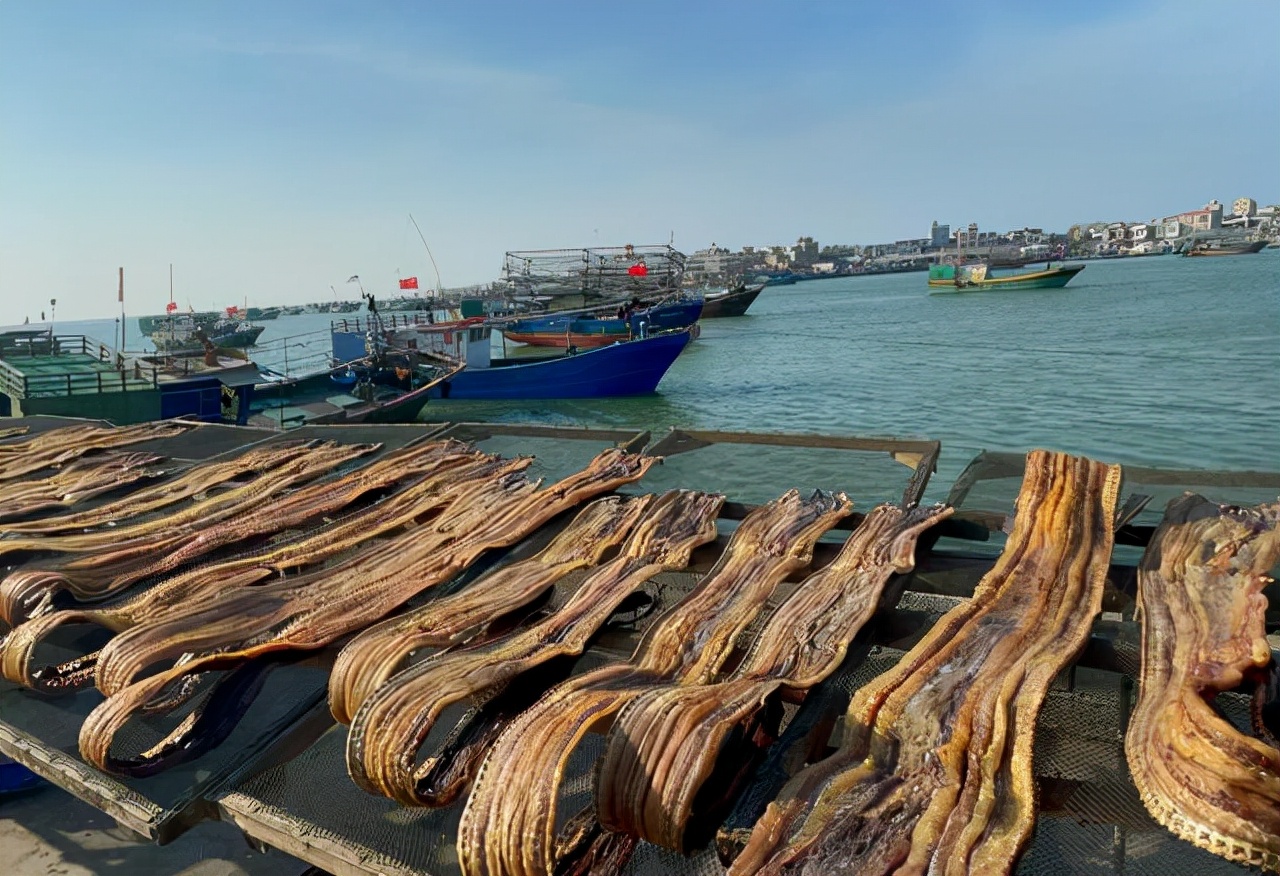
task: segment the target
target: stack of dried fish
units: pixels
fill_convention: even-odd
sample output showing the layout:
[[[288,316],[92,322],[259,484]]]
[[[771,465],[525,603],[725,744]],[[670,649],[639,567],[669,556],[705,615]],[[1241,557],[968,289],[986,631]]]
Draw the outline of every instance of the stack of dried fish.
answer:
[[[753,647],[727,681],[709,685],[669,685],[645,691],[618,715],[597,775],[596,812],[602,826],[686,852],[697,800],[699,819],[712,815],[702,827],[712,826],[718,809],[706,793],[726,804],[735,792],[733,778],[740,777],[756,762],[758,749],[773,743],[782,706],[776,697],[784,688],[792,697],[822,681],[840,665],[851,641],[875,611],[890,575],[912,570],[917,535],[952,512],[946,507],[915,508],[881,505],[867,515],[833,562],[811,576],[777,609],[755,639]],[[723,789],[708,781],[718,768]]]
[[[94,601],[110,596],[143,577],[174,568],[194,556],[236,537],[234,527],[217,527],[212,525],[235,517],[237,523],[259,519],[259,505],[292,486],[306,482],[377,449],[377,445],[323,442],[290,460],[265,471],[254,480],[196,502],[171,515],[96,532],[0,540],[0,554],[23,550],[77,555],[60,563],[17,570],[0,583],[0,612],[12,625],[52,609],[58,592],[66,589],[79,600]]]
[[[113,736],[137,710],[182,679],[215,669],[236,667],[269,654],[317,649],[379,620],[417,594],[450,579],[491,548],[513,545],[556,515],[592,497],[637,479],[657,460],[610,449],[597,456],[586,469],[544,490],[518,473],[529,461],[517,460],[507,464],[507,472],[454,488],[454,499],[440,519],[321,572],[252,587],[239,587],[185,609],[180,607],[165,614],[161,620],[133,628],[111,640],[103,650],[97,668],[97,685],[109,698],[90,714],[80,730],[80,749],[86,760],[106,770],[146,769],[181,750],[192,751],[190,734],[200,720],[185,722],[160,745],[132,760],[109,755]],[[138,681],[141,671],[167,660],[178,660],[172,667]]]
[[[77,425],[50,430],[22,441],[0,444],[0,482],[17,479],[40,470],[69,462],[88,453],[153,440],[171,438],[195,426],[191,424],[168,422],[164,423],[148,423],[118,428],[89,425]]]
[[[904,871],[949,874],[1008,873],[1033,830],[1036,800],[1031,758],[1035,720],[1051,680],[1082,649],[1100,604],[1112,543],[1120,468],[1036,450],[1029,454],[1014,527],[999,561],[978,586],[972,599],[945,615],[897,665],[857,692],[847,712],[842,745],[834,755],[798,773],[756,825],[747,845],[729,872],[736,874],[822,873],[879,874]]]
[[[339,653],[330,679],[329,696],[330,710],[338,721],[348,725],[357,709],[374,690],[402,668],[412,654],[423,649],[448,647],[482,634],[482,630],[495,619],[529,609],[570,572],[598,564],[605,553],[623,542],[646,509],[650,499],[609,496],[592,502],[543,549],[534,556],[493,572],[458,593],[432,600],[425,605],[367,628]]]
[[[31,521],[9,522],[0,527],[0,532],[9,537],[17,535],[30,536],[80,532],[101,527],[118,525],[193,497],[199,497],[251,479],[262,472],[284,464],[307,453],[315,442],[303,441],[278,442],[250,449],[232,459],[206,463],[186,470],[180,476],[84,511],[59,515]]]
[[[594,836],[593,818],[572,819],[565,842],[558,844],[555,831],[559,782],[570,755],[587,732],[604,730],[621,708],[648,688],[671,683],[706,684],[720,671],[740,635],[757,616],[780,582],[809,564],[815,540],[852,509],[845,495],[816,494],[806,501],[794,491],[753,511],[738,527],[717,564],[682,601],[661,616],[645,634],[630,662],[606,666],[563,682],[512,721],[492,747],[479,769],[459,827],[458,852],[464,874],[552,874],[557,858]]]
[[[455,799],[469,781],[488,741],[501,730],[502,721],[467,726],[465,752],[447,745],[443,757],[428,757],[417,771],[411,766],[436,721],[450,706],[474,698],[486,700],[510,685],[528,702],[549,679],[544,675],[535,681],[529,677],[538,666],[579,656],[592,638],[622,603],[656,573],[685,568],[695,548],[716,538],[716,516],[724,500],[722,496],[677,489],[654,500],[617,557],[590,574],[558,611],[508,636],[472,647],[443,653],[395,675],[359,706],[348,738],[347,761],[351,776],[368,791],[385,794],[409,805],[443,805]],[[372,660],[388,656],[389,640],[379,637],[349,645],[346,666],[358,668],[367,649]],[[430,605],[414,613],[419,619],[446,616]],[[343,683],[342,675],[334,674],[334,687]],[[484,581],[473,587],[488,590]]]
[[[98,653],[83,655],[58,665],[40,666],[35,662],[35,650],[56,628],[70,624],[94,624],[119,632],[145,622],[158,621],[168,610],[188,610],[198,602],[234,588],[247,586],[305,566],[315,566],[440,510],[449,502],[447,487],[495,470],[500,463],[457,442],[449,442],[432,453],[432,460],[422,477],[379,502],[341,518],[322,531],[305,534],[242,557],[192,569],[162,581],[116,603],[89,610],[71,609],[53,611],[22,623],[0,645],[0,668],[9,680],[48,692],[66,691],[93,682]]]
[[[1280,872],[1280,752],[1266,727],[1257,727],[1261,739],[1243,734],[1214,710],[1213,697],[1248,680],[1261,682],[1272,657],[1265,630],[1267,572],[1280,560],[1280,504],[1243,508],[1218,505],[1192,493],[1172,501],[1140,564],[1138,597],[1143,629],[1141,676],[1138,701],[1126,736],[1126,753],[1132,776],[1147,808],[1160,823],[1184,839],[1225,858]]]
[[[164,458],[148,452],[122,452],[110,451],[98,456],[79,459],[61,467],[57,472],[45,478],[0,482],[0,521],[16,520],[55,510],[60,510],[110,491],[119,489],[142,479],[163,476],[163,470],[153,467]]]

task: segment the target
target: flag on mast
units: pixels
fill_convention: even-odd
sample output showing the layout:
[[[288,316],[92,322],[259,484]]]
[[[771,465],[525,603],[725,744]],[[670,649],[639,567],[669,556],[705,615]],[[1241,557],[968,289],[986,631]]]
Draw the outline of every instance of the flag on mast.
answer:
[[[358,275],[352,275],[346,282],[350,283],[353,282],[357,282],[360,280],[359,279]]]
[[[404,278],[399,281],[399,288],[403,290],[407,290],[411,289],[415,290],[419,288],[418,279],[415,275],[411,277]]]

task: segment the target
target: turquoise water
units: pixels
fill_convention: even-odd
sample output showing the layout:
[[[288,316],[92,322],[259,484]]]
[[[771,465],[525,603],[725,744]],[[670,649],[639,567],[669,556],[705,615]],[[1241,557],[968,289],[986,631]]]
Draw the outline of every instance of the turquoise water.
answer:
[[[949,484],[973,455],[983,449],[1020,450],[1043,447],[1082,453],[1109,461],[1181,468],[1280,469],[1275,432],[1280,415],[1280,250],[1247,257],[1195,261],[1172,257],[1094,261],[1064,289],[929,296],[921,273],[825,279],[766,289],[745,318],[704,321],[702,335],[675,363],[652,398],[512,404],[435,402],[422,415],[430,420],[471,419],[661,428],[675,426],[745,430],[926,437],[943,442],[936,483]]]
[[[1174,257],[1094,261],[1064,289],[930,296],[922,273],[826,279],[766,289],[746,317],[703,322],[702,336],[678,359],[654,396],[626,399],[505,403],[434,401],[422,413],[425,420],[487,420],[654,429],[655,435],[671,426],[741,430],[938,438],[944,446],[931,495],[945,488],[979,450],[1048,447],[1115,462],[1195,469],[1280,469],[1275,434],[1280,418],[1280,251],[1273,249],[1251,257],[1188,260]],[[328,343],[323,335],[305,336],[328,326],[328,315],[306,315],[266,322],[264,364],[281,365],[281,337],[290,336],[291,364]]]

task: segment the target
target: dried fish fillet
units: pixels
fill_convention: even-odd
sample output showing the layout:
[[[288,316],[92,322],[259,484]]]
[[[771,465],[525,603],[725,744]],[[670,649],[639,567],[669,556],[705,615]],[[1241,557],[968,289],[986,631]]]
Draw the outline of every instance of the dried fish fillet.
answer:
[[[155,466],[164,458],[153,453],[109,451],[101,455],[79,459],[62,467],[55,473],[45,478],[30,480],[17,480],[0,483],[0,521],[10,521],[65,508],[113,490],[119,489],[142,479],[161,477],[165,472]]]
[[[252,481],[197,502],[164,519],[143,521],[106,531],[0,541],[0,553],[24,550],[78,555],[46,568],[28,567],[11,574],[0,583],[0,614],[12,625],[53,609],[55,595],[65,589],[81,600],[103,599],[142,577],[175,567],[202,545],[213,541],[212,534],[220,531],[212,525],[236,516],[242,519],[282,490],[311,480],[376,449],[377,445],[362,444],[348,445],[327,442],[260,475]]]
[[[755,619],[781,580],[810,564],[815,540],[852,509],[846,496],[816,493],[806,501],[794,490],[752,512],[736,529],[718,563],[684,599],[663,614],[645,634],[630,662],[606,666],[561,683],[513,721],[492,746],[477,775],[459,827],[458,850],[462,873],[513,876],[552,873],[557,859],[556,799],[568,758],[586,733],[606,730],[617,712],[644,689],[678,680],[694,685],[710,681],[727,659],[739,635]]]
[[[207,463],[188,469],[172,480],[157,484],[116,500],[85,511],[71,513],[30,521],[10,522],[0,526],[0,533],[7,539],[14,536],[31,536],[81,532],[107,526],[115,526],[193,497],[197,497],[283,464],[304,454],[319,442],[303,441],[287,441],[249,449],[233,459]]]
[[[822,681],[841,664],[850,642],[873,614],[891,574],[911,571],[918,534],[953,512],[942,506],[906,509],[893,505],[881,505],[871,511],[848,539],[835,560],[806,579],[766,622],[742,663],[725,682],[703,685],[672,684],[643,692],[620,713],[609,736],[605,754],[596,775],[596,812],[601,825],[680,851],[690,851],[686,841],[696,805],[708,807],[709,780],[716,768],[741,771],[755,763],[747,749],[762,730],[757,720],[771,705],[781,711],[777,696],[783,689],[794,696]],[[772,742],[772,731],[763,731],[762,747]]]
[[[516,473],[479,483],[450,507],[450,512],[428,527],[391,540],[323,572],[237,590],[199,604],[189,611],[168,613],[161,622],[136,627],[108,642],[98,662],[97,684],[109,698],[92,711],[80,729],[80,750],[87,761],[106,770],[123,763],[109,754],[114,735],[135,712],[182,678],[213,669],[231,668],[262,655],[317,649],[380,619],[414,595],[451,578],[491,548],[513,545],[556,515],[599,494],[640,478],[657,459],[614,450],[602,452],[582,471],[542,490]],[[177,660],[175,666],[139,681],[137,675],[148,667],[165,660]],[[517,459],[519,469],[528,463]]]
[[[1058,453],[1030,452],[1012,533],[993,569],[983,578],[970,601],[953,609],[892,669],[859,690],[848,708],[842,745],[834,755],[797,773],[756,825],[746,847],[730,868],[731,874],[868,873],[1007,874],[1034,828],[1035,792],[1031,756],[1035,720],[1050,682],[1083,646],[1100,605],[1112,544],[1120,468]]]
[[[1182,838],[1226,859],[1280,872],[1280,752],[1272,743],[1245,735],[1218,714],[1211,705],[1217,693],[1234,688],[1247,679],[1265,682],[1271,657],[1265,627],[1267,571],[1280,561],[1280,503],[1248,508],[1218,505],[1192,493],[1171,501],[1139,567],[1138,605],[1142,621],[1142,664],[1138,699],[1126,737],[1126,753],[1132,776],[1145,804],[1157,821]]]
[[[356,710],[377,687],[403,668],[409,655],[423,648],[441,648],[461,642],[465,635],[500,617],[529,605],[571,571],[596,565],[606,552],[625,540],[650,500],[612,496],[592,502],[539,554],[492,573],[458,593],[445,597],[372,626],[355,637],[339,654],[330,676],[329,705],[336,720],[349,725]]]
[[[43,469],[69,462],[91,452],[152,440],[169,439],[193,428],[194,424],[171,422],[152,422],[118,428],[89,425],[78,425],[51,430],[29,438],[0,445],[0,482],[16,479]]]
[[[446,488],[469,479],[493,474],[501,463],[473,451],[460,451],[438,456],[431,471],[380,502],[339,519],[324,530],[293,539],[254,554],[185,571],[112,604],[93,609],[61,609],[24,621],[0,645],[0,669],[10,681],[47,692],[71,690],[93,682],[98,653],[83,655],[57,665],[41,665],[35,660],[36,649],[56,628],[76,624],[96,624],[118,633],[147,621],[158,621],[168,610],[190,610],[196,603],[240,587],[248,586],[306,566],[314,566],[386,534],[439,513],[453,498]]]
[[[617,557],[601,566],[583,581],[561,609],[515,633],[477,646],[439,654],[392,677],[363,703],[353,719],[347,747],[348,770],[358,785],[372,792],[384,794],[408,805],[443,805],[457,797],[472,772],[429,756],[418,770],[413,768],[415,757],[435,723],[449,706],[509,685],[526,688],[534,683],[526,677],[533,669],[554,660],[578,656],[623,601],[657,573],[686,567],[695,548],[716,539],[716,516],[725,499],[718,495],[676,490],[654,499]],[[468,748],[467,763],[476,762],[486,746],[482,743]],[[433,782],[433,772],[443,765],[449,781]],[[450,752],[447,760],[458,760],[458,752]]]

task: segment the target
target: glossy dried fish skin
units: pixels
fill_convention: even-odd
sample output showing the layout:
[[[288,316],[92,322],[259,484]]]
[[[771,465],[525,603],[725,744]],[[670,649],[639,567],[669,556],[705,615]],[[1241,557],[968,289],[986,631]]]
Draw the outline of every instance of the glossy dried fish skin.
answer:
[[[804,691],[823,680],[841,664],[851,641],[875,611],[889,576],[913,569],[915,543],[920,533],[953,512],[942,506],[908,509],[886,504],[871,510],[830,564],[807,578],[762,627],[746,657],[726,682],[702,685],[667,685],[644,692],[623,709],[613,727],[596,778],[596,811],[602,826],[680,851],[688,851],[686,842],[695,803],[716,766],[735,758],[740,769],[751,764],[736,752],[724,752],[734,734],[748,735],[752,719],[783,687],[792,692]]]
[[[187,470],[172,480],[151,486],[115,501],[87,510],[30,521],[9,522],[0,527],[4,539],[0,541],[1,548],[8,539],[18,536],[52,535],[62,533],[75,533],[116,525],[216,489],[245,476],[265,471],[304,454],[318,442],[290,441],[252,448],[233,459],[203,464]]]
[[[613,496],[593,501],[538,555],[498,570],[460,591],[372,626],[357,635],[339,654],[330,676],[329,701],[331,711],[337,721],[349,725],[356,710],[374,690],[401,669],[412,652],[429,647],[445,647],[462,641],[466,634],[500,616],[529,605],[568,572],[597,564],[605,552],[623,542],[650,501]]]
[[[547,661],[581,654],[589,641],[625,599],[657,573],[686,567],[694,548],[716,539],[716,516],[725,499],[721,496],[689,491],[672,491],[654,499],[618,556],[590,574],[559,611],[497,641],[441,654],[395,675],[362,704],[353,721],[347,747],[348,770],[358,785],[372,792],[385,794],[407,805],[444,805],[461,792],[469,771],[455,771],[445,787],[428,789],[419,784],[440,764],[436,757],[428,757],[419,769],[412,768],[416,755],[434,724],[449,706],[510,684],[528,684],[521,676]],[[471,750],[467,757],[477,759],[482,752]]]
[[[1034,828],[1035,796],[1031,751],[1036,716],[1052,679],[1082,648],[1100,604],[1112,543],[1120,468],[1062,454],[1034,451],[1029,455],[1013,528],[1003,552],[970,601],[953,609],[893,668],[859,690],[847,710],[844,741],[838,753],[797,773],[755,826],[749,842],[730,869],[731,874],[926,872],[948,874],[1009,872]]]
[[[52,598],[59,590],[67,590],[80,600],[97,600],[110,596],[144,576],[168,570],[183,561],[182,549],[201,544],[203,534],[216,522],[252,513],[252,509],[287,488],[308,481],[375,449],[377,445],[344,445],[327,442],[262,473],[252,481],[194,503],[165,518],[129,524],[110,531],[0,541],[0,551],[29,550],[80,555],[47,568],[25,568],[11,574],[0,583],[0,615],[14,625],[52,608]]]
[[[1194,494],[1172,500],[1140,564],[1138,602],[1142,625],[1142,664],[1138,699],[1126,737],[1126,753],[1133,779],[1147,808],[1158,821],[1180,837],[1227,859],[1280,872],[1280,750],[1262,739],[1249,738],[1217,714],[1212,705],[1213,696],[1250,678],[1261,680],[1271,659],[1265,626],[1267,572],[1280,558],[1280,503],[1245,509],[1218,505]]]
[[[815,540],[852,509],[846,496],[818,494],[805,501],[794,490],[752,512],[737,528],[719,561],[685,598],[658,618],[642,638],[630,662],[607,666],[561,683],[513,721],[489,751],[477,775],[459,827],[458,848],[460,866],[467,876],[521,876],[553,873],[558,847],[554,830],[558,789],[571,753],[587,732],[607,729],[619,709],[646,688],[678,678],[690,683],[706,682],[719,670],[739,635],[757,615],[780,581],[809,564]]]
[[[0,483],[0,521],[11,521],[54,510],[58,510],[87,500],[108,491],[119,489],[141,479],[159,477],[164,473],[155,467],[164,458],[153,453],[109,451],[99,456],[77,459],[46,478],[8,481]]]
[[[80,731],[80,752],[87,761],[103,769],[111,769],[110,747],[115,734],[137,710],[182,677],[215,668],[228,668],[269,653],[316,649],[378,620],[416,594],[454,576],[488,549],[513,544],[558,514],[594,496],[640,478],[657,459],[609,449],[598,455],[587,468],[543,490],[516,474],[478,483],[433,524],[365,551],[351,561],[318,573],[238,591],[199,604],[189,611],[168,613],[162,622],[131,629],[107,643],[97,667],[97,683],[109,697],[89,714]],[[180,658],[178,665],[136,682],[137,672],[159,661]],[[526,459],[506,463],[517,469],[528,466]]]
[[[171,577],[133,595],[95,609],[67,609],[47,613],[19,625],[0,645],[0,669],[10,681],[48,692],[66,691],[93,682],[98,655],[84,655],[63,666],[40,666],[35,659],[36,648],[56,628],[70,624],[95,624],[119,633],[145,621],[159,621],[168,610],[189,610],[200,601],[280,575],[286,570],[315,565],[440,510],[452,500],[445,487],[497,469],[495,460],[473,450],[455,448],[438,456],[422,478],[372,506],[336,521],[323,531],[297,538],[249,556],[196,568]]]
[[[93,425],[79,425],[54,429],[21,441],[8,442],[0,446],[0,482],[16,479],[46,468],[66,463],[92,452],[152,440],[170,438],[196,427],[192,424],[173,422],[153,422],[123,427],[105,427]]]

